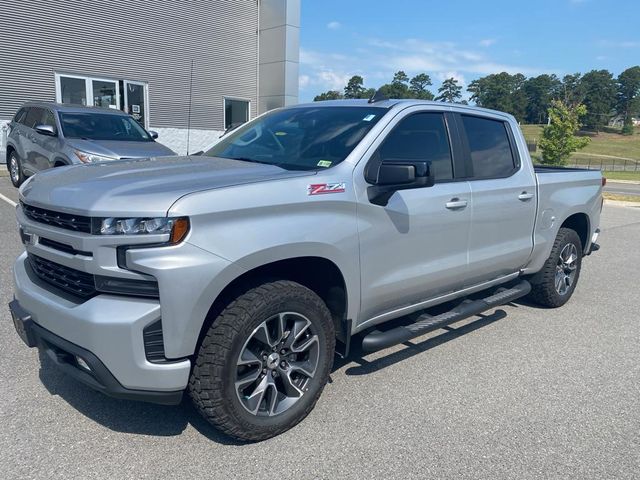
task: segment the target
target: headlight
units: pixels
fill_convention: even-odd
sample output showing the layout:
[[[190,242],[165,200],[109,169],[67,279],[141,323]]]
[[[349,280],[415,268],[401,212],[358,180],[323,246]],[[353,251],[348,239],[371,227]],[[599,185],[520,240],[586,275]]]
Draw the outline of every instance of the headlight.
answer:
[[[170,239],[169,243],[174,244],[181,242],[186,236],[189,230],[189,220],[187,217],[171,218],[163,217],[155,218],[109,218],[96,219],[99,221],[95,234],[106,235],[127,235],[150,234],[170,234]]]
[[[102,156],[85,152],[80,151],[75,149],[74,154],[84,163],[92,163],[108,161],[117,160],[117,158],[113,157]]]

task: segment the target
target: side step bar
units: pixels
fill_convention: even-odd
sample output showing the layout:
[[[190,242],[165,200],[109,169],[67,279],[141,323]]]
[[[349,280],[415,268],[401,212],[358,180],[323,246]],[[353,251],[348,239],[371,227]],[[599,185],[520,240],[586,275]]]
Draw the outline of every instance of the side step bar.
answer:
[[[367,352],[374,352],[406,341],[483,312],[492,308],[503,305],[528,294],[532,290],[529,281],[524,280],[510,289],[500,289],[494,294],[482,299],[462,303],[451,310],[436,316],[425,314],[421,315],[413,324],[402,326],[386,331],[373,331],[365,336],[362,343],[362,349]]]

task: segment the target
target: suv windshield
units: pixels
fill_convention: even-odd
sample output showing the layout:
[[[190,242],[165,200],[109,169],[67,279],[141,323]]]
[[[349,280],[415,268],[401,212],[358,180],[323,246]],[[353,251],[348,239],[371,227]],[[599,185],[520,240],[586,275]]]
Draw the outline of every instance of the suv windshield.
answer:
[[[152,141],[150,135],[134,120],[130,117],[123,115],[86,112],[61,112],[59,116],[63,133],[66,138],[78,138],[92,140],[139,141]]]
[[[311,106],[273,111],[239,128],[225,137],[203,155],[270,164],[293,170],[308,170],[332,167],[343,161],[367,133],[387,111],[379,107],[319,107]]]

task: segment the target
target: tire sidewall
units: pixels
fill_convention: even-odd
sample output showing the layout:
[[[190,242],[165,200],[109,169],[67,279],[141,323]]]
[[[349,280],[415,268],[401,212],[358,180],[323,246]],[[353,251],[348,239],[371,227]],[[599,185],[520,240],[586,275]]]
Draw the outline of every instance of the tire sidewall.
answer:
[[[8,165],[9,169],[9,176],[12,183],[17,189],[23,183],[24,179],[21,162],[16,152],[12,151],[9,157],[9,161]],[[11,173],[11,164],[14,160],[17,165],[18,173],[18,177],[16,181]]]
[[[578,257],[576,263],[576,274],[572,284],[565,294],[562,295],[558,293],[555,287],[555,276],[551,277],[554,279],[554,283],[552,287],[552,293],[554,296],[555,303],[559,306],[564,305],[572,296],[578,283],[581,271],[581,267],[583,256],[582,243],[579,236],[574,230],[567,229],[562,232],[561,241],[557,244],[557,248],[555,248],[552,257],[554,270],[560,258],[561,251],[569,244],[574,244],[576,248]]]

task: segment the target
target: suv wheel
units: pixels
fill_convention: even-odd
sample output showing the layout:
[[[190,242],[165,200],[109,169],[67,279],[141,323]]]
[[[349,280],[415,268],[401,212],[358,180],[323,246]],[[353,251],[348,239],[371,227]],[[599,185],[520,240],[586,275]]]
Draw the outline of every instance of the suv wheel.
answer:
[[[17,188],[24,182],[25,178],[22,169],[21,163],[19,157],[15,151],[11,151],[7,167],[9,171],[10,177],[12,184]]]
[[[214,321],[202,342],[189,383],[189,391],[198,410],[213,425],[231,436],[242,440],[259,441],[275,436],[295,426],[312,410],[328,379],[334,356],[335,338],[333,323],[326,305],[313,291],[293,281],[273,281],[253,288],[232,301]]]
[[[540,271],[531,278],[532,290],[529,296],[531,300],[543,306],[554,308],[564,305],[571,297],[576,287],[580,274],[582,258],[582,243],[577,233],[573,229],[561,228],[552,247],[551,254]]]

